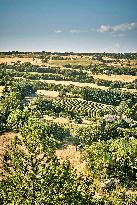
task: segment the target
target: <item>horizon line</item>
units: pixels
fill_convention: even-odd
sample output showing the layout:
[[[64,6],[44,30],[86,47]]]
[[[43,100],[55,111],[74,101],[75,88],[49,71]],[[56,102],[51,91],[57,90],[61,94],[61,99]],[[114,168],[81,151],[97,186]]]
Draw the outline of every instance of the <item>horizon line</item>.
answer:
[[[137,51],[123,52],[114,52],[100,51],[90,51],[92,52],[84,51],[58,51],[54,50],[56,51],[52,51],[48,50],[50,51],[42,50],[35,50],[31,51],[30,49],[30,51],[22,50],[23,51],[19,50],[21,51],[15,50],[11,50],[13,51],[10,50],[8,51],[0,51],[0,53],[14,53],[12,52],[21,53],[43,53],[41,52],[50,53],[82,53],[80,54],[84,53],[88,53],[86,54],[92,53],[90,54],[95,53],[118,53],[116,54],[123,53],[121,54],[130,53],[137,53]]]

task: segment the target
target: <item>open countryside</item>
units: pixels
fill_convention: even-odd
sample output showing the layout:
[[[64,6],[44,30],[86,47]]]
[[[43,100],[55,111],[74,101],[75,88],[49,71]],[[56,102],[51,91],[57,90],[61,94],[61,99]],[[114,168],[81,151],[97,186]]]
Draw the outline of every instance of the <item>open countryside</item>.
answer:
[[[136,200],[137,195],[136,188],[136,153],[137,143],[136,139],[137,133],[137,67],[133,68],[131,58],[137,63],[137,54],[126,54],[120,55],[104,53],[100,54],[70,53],[50,53],[43,52],[37,53],[13,53],[1,53],[3,61],[0,66],[1,78],[0,77],[1,89],[1,149],[0,168],[1,166],[2,176],[1,180],[7,180],[9,176],[13,181],[13,177],[22,177],[25,182],[31,173],[35,173],[34,179],[29,179],[28,183],[34,180],[42,186],[37,177],[41,173],[41,169],[46,172],[45,175],[41,175],[44,181],[47,174],[51,176],[52,172],[48,173],[47,166],[51,169],[54,165],[61,175],[60,181],[64,180],[65,174],[71,178],[74,173],[77,180],[72,182],[68,177],[68,182],[59,182],[62,183],[73,183],[73,186],[79,187],[78,182],[80,179],[80,197],[83,192],[87,202],[91,203],[95,200],[97,204],[101,201],[111,201],[112,193],[116,198],[121,191],[129,201]],[[109,56],[115,59],[124,59],[130,63],[130,66],[122,67],[119,68],[106,64],[103,59]],[[82,58],[99,58],[99,64],[94,64],[91,60],[89,65],[83,66],[77,59],[77,65],[72,63],[76,55]],[[54,55],[57,60],[64,57],[69,58],[68,64],[59,66],[51,65],[48,62]],[[38,61],[48,59],[47,63],[39,65],[31,64],[28,56],[32,59],[37,57]],[[65,200],[65,194],[60,193],[57,200]],[[18,61],[18,56],[23,56],[28,62]],[[9,56],[17,60],[13,63],[8,63]],[[89,193],[87,193],[84,186],[88,182],[88,189]],[[51,183],[50,189],[57,186]],[[52,159],[47,159],[52,152]],[[34,171],[35,166],[40,167]],[[27,183],[24,190],[28,189]],[[5,171],[5,163],[8,169]],[[27,173],[24,172],[27,168]],[[124,200],[121,197],[120,201]],[[11,167],[14,166],[15,170]],[[88,198],[92,192],[92,195]],[[47,160],[51,163],[50,165]]]
[[[82,0],[57,1],[49,0],[45,1],[29,0],[18,1],[0,0],[0,25],[1,29],[0,34],[0,205],[137,205],[137,199],[137,46],[137,2],[133,0],[98,1]]]

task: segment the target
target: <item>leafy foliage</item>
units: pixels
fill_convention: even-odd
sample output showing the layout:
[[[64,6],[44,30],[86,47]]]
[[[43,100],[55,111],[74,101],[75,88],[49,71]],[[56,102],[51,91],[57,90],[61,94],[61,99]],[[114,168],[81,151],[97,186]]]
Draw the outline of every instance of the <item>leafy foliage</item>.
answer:
[[[136,75],[137,69],[130,66],[130,59],[136,60],[137,55],[133,53],[127,54],[108,54],[104,53],[92,54],[76,54],[82,59],[85,55],[90,63],[91,58],[101,62],[97,65],[92,64],[88,66],[76,65],[69,63],[62,67],[44,67],[35,66],[30,63],[22,63],[18,62],[13,65],[0,64],[0,85],[5,86],[0,101],[0,132],[9,131],[13,131],[17,133],[10,148],[5,152],[3,164],[4,169],[2,181],[0,178],[0,204],[6,205],[17,204],[46,204],[65,205],[72,204],[115,205],[122,205],[127,204],[132,205],[136,204],[137,168],[137,95],[135,91],[131,93],[129,89],[136,89],[137,85],[137,80],[130,82],[124,82],[99,79],[95,79],[91,74],[100,73],[108,75],[115,74]],[[76,172],[71,167],[69,161],[65,161],[60,163],[55,154],[55,150],[69,139],[77,145],[82,145],[80,151],[84,156],[87,162],[89,171],[88,176],[77,176]],[[28,56],[32,55],[33,60],[39,56],[43,63],[53,60],[76,60],[75,54],[71,53],[71,58],[67,52],[62,57],[60,53],[52,54],[44,52],[40,53],[27,54]],[[110,87],[105,89],[93,88],[59,84],[45,82],[44,80],[64,80],[76,82],[83,82],[94,83],[100,86],[105,86]],[[99,196],[97,182],[100,183],[110,179],[112,177],[120,179],[119,186],[103,193]],[[56,99],[47,99],[43,97],[37,97],[36,91],[41,89],[59,91],[59,97]],[[68,118],[72,121],[68,126],[55,123],[44,120],[45,115],[57,117],[63,116]],[[122,59],[127,59],[127,66],[120,68],[106,65],[106,63],[114,63],[117,61],[122,64]],[[89,119],[93,125],[82,126],[83,118]],[[18,56],[23,55],[16,51],[12,53]],[[106,56],[113,59],[107,60],[104,59]],[[10,52],[6,56],[12,56]],[[128,91],[121,89],[126,87]]]
[[[124,184],[128,186],[132,186],[136,184],[137,163],[136,158],[137,143],[137,139],[133,138],[129,138],[128,137],[119,139],[112,140],[112,139],[106,142],[104,141],[99,141],[95,143],[86,148],[86,157],[89,163],[90,170],[93,176],[102,179],[108,178],[113,176],[119,178],[122,184]]]
[[[26,128],[26,124],[21,132],[22,132],[22,135],[16,136],[14,140],[10,151],[5,154],[4,166],[7,173],[7,175],[0,183],[0,189],[1,193],[0,200],[2,204],[10,204],[16,202],[16,204],[80,204],[87,204],[91,202],[93,198],[89,198],[85,190],[85,186],[82,186],[77,177],[75,173],[71,170],[70,165],[68,161],[63,162],[61,165],[53,153],[54,142],[53,138],[44,133],[43,126],[41,123],[39,127],[36,121],[34,125],[30,119]]]

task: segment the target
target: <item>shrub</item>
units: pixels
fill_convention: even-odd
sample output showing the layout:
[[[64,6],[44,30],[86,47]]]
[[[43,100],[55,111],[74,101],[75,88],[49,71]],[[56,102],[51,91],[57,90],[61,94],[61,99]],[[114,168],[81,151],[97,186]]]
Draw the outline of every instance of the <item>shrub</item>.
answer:
[[[133,138],[125,137],[126,138],[116,139],[112,139],[106,142],[105,141],[101,141],[94,143],[86,148],[86,155],[85,155],[88,161],[89,166],[91,173],[94,177],[98,177],[103,180],[110,177],[115,176],[119,178],[122,184],[124,184],[128,186],[132,186],[136,184],[137,161],[137,157],[136,153],[137,147],[137,139]]]

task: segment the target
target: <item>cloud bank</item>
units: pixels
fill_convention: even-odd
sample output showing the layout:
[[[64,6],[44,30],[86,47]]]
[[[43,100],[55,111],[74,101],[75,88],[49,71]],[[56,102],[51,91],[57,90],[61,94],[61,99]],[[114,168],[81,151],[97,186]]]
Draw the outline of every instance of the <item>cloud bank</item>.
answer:
[[[99,29],[98,28],[98,32],[104,33],[107,32],[120,32],[131,31],[137,29],[137,22],[130,22],[132,23],[128,23],[111,26],[109,25],[101,25]]]
[[[62,33],[62,30],[56,30],[55,33],[56,33],[59,34],[57,33]]]
[[[73,33],[85,33],[90,32],[88,30],[84,30],[76,29],[72,29],[68,32]]]

